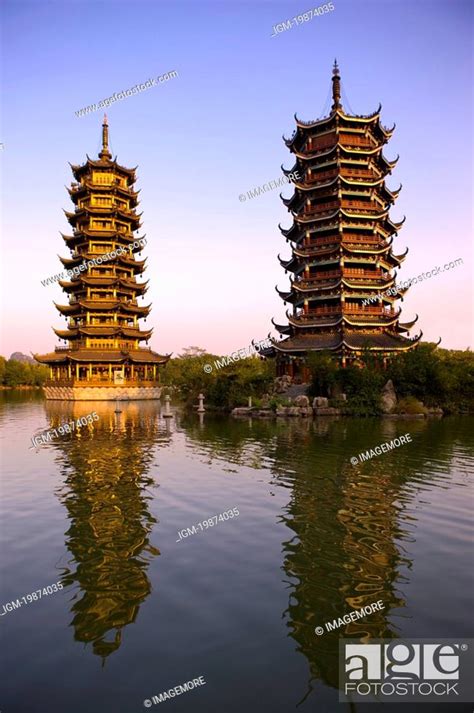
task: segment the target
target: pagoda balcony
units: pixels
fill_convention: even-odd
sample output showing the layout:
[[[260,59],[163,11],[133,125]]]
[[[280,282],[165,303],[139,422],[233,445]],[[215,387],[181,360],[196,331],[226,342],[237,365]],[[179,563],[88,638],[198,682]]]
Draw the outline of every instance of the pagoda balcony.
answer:
[[[362,148],[371,149],[378,148],[370,140],[356,135],[340,134],[340,145],[345,148],[358,147]]]
[[[384,247],[387,245],[387,241],[375,235],[371,236],[363,236],[344,233],[342,239],[342,245],[354,245],[364,247]]]
[[[387,279],[391,277],[388,273],[384,273],[381,269],[371,270],[366,270],[362,268],[348,268],[344,267],[343,272],[343,277],[353,277],[357,278],[359,277],[377,279]]]
[[[318,307],[307,311],[308,312],[301,311],[294,315],[290,315],[290,318],[296,319],[300,321],[313,321],[316,319],[323,319],[328,316],[339,316],[346,315],[355,317],[359,316],[363,318],[373,319],[375,320],[386,317],[391,318],[399,315],[400,311],[393,308],[383,308],[379,306],[349,305],[346,303],[333,306]]]
[[[394,309],[393,307],[389,308],[373,305],[354,305],[346,303],[345,302],[343,311],[352,315],[375,315],[379,317],[393,317],[399,314],[401,310]]]
[[[337,177],[338,172],[335,168],[334,170],[330,170],[314,174],[307,171],[305,178],[306,178],[306,183],[311,184],[316,184],[326,182],[330,179]]]
[[[329,148],[335,146],[337,141],[337,137],[335,133],[331,133],[324,136],[318,137],[309,137],[306,144],[306,151],[312,152]]]
[[[340,269],[335,269],[324,272],[320,272],[311,276],[308,278],[299,277],[294,280],[292,284],[302,287],[310,287],[316,283],[324,281],[333,280],[337,278],[340,278],[342,274]]]
[[[383,206],[375,205],[369,201],[351,200],[343,199],[342,204],[342,208],[344,209],[348,208],[349,209],[357,208],[355,209],[363,209],[363,212],[379,212],[385,209]]]
[[[375,181],[381,178],[372,171],[368,169],[361,169],[341,167],[340,176],[347,178],[352,178],[356,180],[363,180]]]
[[[310,321],[316,318],[324,318],[325,316],[338,315],[342,315],[342,309],[340,305],[336,305],[338,306],[322,307],[315,308],[306,312],[302,311],[293,316],[303,321]]]
[[[332,210],[336,209],[340,206],[338,201],[331,201],[329,202],[321,203],[317,205],[305,205],[303,216],[306,216],[323,213]]]
[[[335,239],[331,242],[324,238],[321,242],[313,242],[308,245],[303,245],[300,247],[296,247],[295,249],[299,254],[310,256],[317,250],[319,255],[327,251],[330,252],[334,251],[334,249],[338,247],[340,243],[339,240]]]
[[[73,352],[81,350],[94,351],[102,351],[111,350],[120,351],[124,350],[129,351],[152,351],[151,347],[146,347],[138,345],[133,348],[129,346],[125,348],[126,347],[121,346],[107,345],[103,344],[102,346],[94,347],[91,346],[87,347],[85,343],[77,342],[72,346],[55,346],[55,352]]]
[[[93,377],[89,379],[87,378],[80,379],[74,378],[68,379],[46,380],[43,385],[52,387],[56,386],[77,387],[82,387],[92,385],[117,388],[117,384],[107,378],[109,377],[103,378]],[[158,378],[155,380],[149,380],[136,378],[132,379],[124,378],[120,385],[121,386],[130,386],[155,387],[159,384]]]

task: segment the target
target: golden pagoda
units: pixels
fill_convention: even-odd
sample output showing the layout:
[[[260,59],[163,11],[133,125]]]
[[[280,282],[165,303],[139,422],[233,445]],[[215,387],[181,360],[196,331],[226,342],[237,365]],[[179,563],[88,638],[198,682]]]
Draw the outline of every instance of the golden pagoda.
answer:
[[[339,69],[335,61],[332,80],[333,103],[330,114],[324,119],[307,122],[296,119],[296,130],[291,139],[283,139],[297,161],[287,174],[297,172],[302,178],[296,182],[293,197],[283,200],[294,220],[289,229],[280,228],[291,248],[291,258],[279,262],[286,271],[293,273],[290,290],[278,292],[281,298],[293,306],[286,326],[273,323],[281,336],[267,355],[277,357],[277,373],[305,381],[310,377],[305,358],[309,352],[331,351],[342,365],[359,360],[365,350],[380,354],[384,362],[390,354],[413,349],[422,335],[412,338],[405,336],[417,320],[400,323],[401,310],[395,306],[397,300],[402,299],[407,290],[396,285],[396,271],[408,253],[397,255],[392,252],[392,244],[404,221],[393,223],[388,213],[401,189],[389,190],[385,180],[399,160],[389,161],[382,153],[395,128],[387,129],[380,122],[381,106],[372,114],[364,116],[348,114],[342,107]]]
[[[139,305],[137,300],[147,292],[147,282],[137,282],[136,276],[144,273],[146,260],[136,259],[145,239],[137,240],[133,233],[140,228],[140,215],[136,214],[139,193],[133,189],[137,170],[120,166],[110,153],[107,116],[102,125],[102,146],[98,160],[87,159],[84,165],[70,165],[75,179],[68,190],[75,207],[75,212],[64,212],[73,230],[73,235],[61,235],[71,253],[71,258],[59,258],[71,277],[70,281],[58,281],[69,298],[68,304],[55,306],[68,321],[66,329],[54,329],[57,336],[69,344],[45,355],[34,355],[37,361],[50,367],[50,377],[43,387],[47,399],[76,400],[154,399],[160,398],[159,369],[169,358],[140,345],[144,340],[147,344],[153,330],[141,330],[137,321],[150,313],[151,305]]]

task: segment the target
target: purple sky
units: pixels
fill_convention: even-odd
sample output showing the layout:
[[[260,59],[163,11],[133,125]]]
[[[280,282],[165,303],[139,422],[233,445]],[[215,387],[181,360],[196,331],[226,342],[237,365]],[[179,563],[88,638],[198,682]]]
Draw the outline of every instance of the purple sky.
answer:
[[[12,351],[50,351],[58,342],[50,326],[66,326],[52,302],[66,302],[58,285],[43,287],[40,281],[62,270],[56,254],[69,255],[58,232],[71,232],[61,209],[73,210],[65,187],[73,179],[68,165],[98,155],[102,110],[79,118],[75,111],[173,69],[179,77],[112,105],[108,111],[112,149],[125,166],[138,166],[138,176],[149,270],[150,288],[144,301],[154,307],[144,327],[155,327],[150,345],[159,352],[177,352],[191,343],[225,355],[269,334],[272,316],[282,324],[285,308],[273,287],[287,288],[288,280],[276,256],[289,257],[289,249],[277,226],[291,224],[277,190],[240,203],[238,196],[281,175],[280,165],[294,165],[280,135],[292,135],[295,112],[305,120],[321,116],[327,96],[334,57],[338,58],[345,94],[354,113],[369,113],[382,101],[382,123],[398,126],[384,153],[389,159],[400,153],[400,160],[387,185],[404,187],[390,217],[408,217],[393,246],[398,254],[410,249],[398,277],[405,280],[462,257],[464,264],[412,287],[403,303],[403,322],[417,314],[426,340],[442,339],[442,347],[462,349],[472,345],[472,234],[471,211],[472,167],[472,5],[467,2],[334,1],[334,10],[271,38],[273,26],[308,10],[312,6],[303,0],[287,2],[106,2],[15,2],[3,3],[3,114],[0,158],[3,176],[3,329],[0,353],[9,356]]]

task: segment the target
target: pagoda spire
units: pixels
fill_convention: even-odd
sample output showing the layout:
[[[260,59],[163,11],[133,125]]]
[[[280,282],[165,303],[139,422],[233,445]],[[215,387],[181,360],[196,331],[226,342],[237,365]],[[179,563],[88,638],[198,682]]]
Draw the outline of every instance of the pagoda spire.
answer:
[[[332,86],[333,103],[332,107],[332,111],[342,108],[340,100],[341,96],[341,84],[340,79],[339,68],[337,62],[335,58],[333,67]]]
[[[108,143],[109,139],[108,130],[108,121],[107,116],[105,113],[102,126],[102,149],[98,156],[102,159],[106,159],[110,160],[112,158],[112,154],[110,153]]]

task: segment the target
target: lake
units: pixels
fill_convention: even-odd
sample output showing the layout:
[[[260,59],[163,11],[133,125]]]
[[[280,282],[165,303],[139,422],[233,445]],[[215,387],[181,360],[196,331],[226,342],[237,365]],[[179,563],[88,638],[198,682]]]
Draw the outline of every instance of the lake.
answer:
[[[176,406],[173,419],[162,418],[159,402],[121,402],[119,415],[113,402],[45,402],[36,392],[3,393],[0,409],[2,448],[1,602],[0,630],[2,639],[1,713],[136,713],[158,709],[150,698],[202,675],[205,684],[159,704],[163,713],[256,712],[269,713],[379,710],[380,706],[338,703],[338,638],[473,637],[472,594],[474,590],[470,482],[474,468],[474,418],[466,417],[426,420],[338,419],[253,421],[184,413]],[[30,438],[41,432],[95,411],[100,419],[34,449]],[[412,442],[363,463],[351,464],[353,456],[409,432]],[[325,624],[381,599],[385,608],[329,632]],[[447,705],[425,704],[423,711],[447,711]],[[455,710],[473,711],[471,704],[457,704]],[[21,603],[5,612],[5,603]]]

